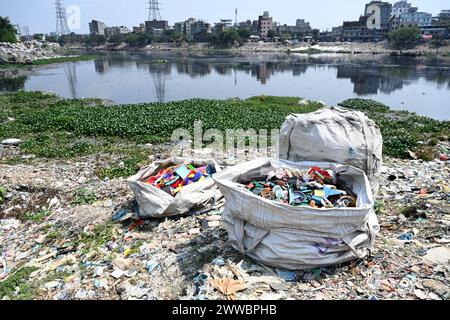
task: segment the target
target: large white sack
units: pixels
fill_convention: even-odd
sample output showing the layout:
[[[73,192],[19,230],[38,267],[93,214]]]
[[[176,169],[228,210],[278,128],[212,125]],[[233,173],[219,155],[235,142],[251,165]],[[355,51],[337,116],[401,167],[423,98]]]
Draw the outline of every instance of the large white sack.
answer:
[[[204,205],[213,206],[217,205],[223,197],[211,177],[202,181],[185,186],[175,197],[145,182],[150,178],[155,175],[162,169],[180,164],[192,164],[196,166],[213,165],[218,173],[222,170],[216,161],[209,159],[195,159],[174,157],[170,159],[155,162],[128,179],[128,183],[136,198],[139,209],[139,217],[144,219],[147,218],[159,218],[180,215],[188,213],[192,209],[201,210]]]
[[[297,114],[288,116],[281,128],[279,146],[279,158],[296,162],[307,161],[317,161],[332,162],[354,166],[364,171],[368,176],[374,196],[378,193],[382,162],[383,139],[380,130],[376,124],[361,112],[335,107],[326,107],[309,114]]]
[[[331,163],[311,162],[296,163],[284,160],[258,159],[229,168],[213,177],[225,198],[226,202],[223,218],[231,243],[234,248],[263,263],[275,267],[298,270],[334,265],[366,256],[374,244],[375,237],[379,230],[377,218],[373,210],[373,197],[367,177],[361,170],[350,166]],[[238,183],[246,182],[266,176],[270,171],[285,167],[301,169],[308,169],[314,166],[332,170],[337,174],[338,180],[353,191],[358,196],[356,208],[323,209],[307,207],[295,207],[285,204],[268,200],[254,194],[239,186]]]

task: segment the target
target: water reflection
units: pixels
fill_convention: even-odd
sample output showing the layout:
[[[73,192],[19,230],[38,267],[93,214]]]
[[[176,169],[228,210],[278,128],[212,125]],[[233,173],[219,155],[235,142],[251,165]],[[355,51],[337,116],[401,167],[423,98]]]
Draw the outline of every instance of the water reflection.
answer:
[[[118,103],[165,101],[196,97],[210,98],[247,97],[254,94],[303,95],[308,98],[320,99],[325,95],[328,103],[336,103],[353,96],[369,96],[386,103],[405,104],[408,95],[406,88],[411,87],[416,92],[426,91],[430,99],[438,93],[434,99],[444,100],[450,93],[450,64],[447,60],[403,58],[384,56],[369,56],[277,54],[234,55],[224,54],[209,54],[160,52],[162,53],[122,53],[106,54],[93,61],[70,63],[39,69],[33,72],[0,71],[0,92],[16,91],[21,89],[51,91],[66,97],[77,98],[87,96],[97,96],[113,100]],[[407,106],[416,111],[423,108],[424,101],[416,103],[410,96]],[[393,102],[388,96],[400,93]],[[450,117],[450,110],[445,113]]]
[[[171,74],[173,68],[179,75],[186,75],[193,79],[205,77],[215,74],[234,77],[236,85],[239,72],[249,74],[263,85],[267,84],[273,75],[287,73],[295,77],[299,77],[305,74],[308,70],[322,68],[328,71],[336,71],[336,79],[349,79],[354,86],[353,92],[358,95],[372,95],[381,92],[387,94],[401,89],[406,85],[421,78],[434,83],[439,87],[446,86],[450,89],[450,67],[434,67],[432,63],[427,63],[409,58],[382,57],[371,64],[363,63],[351,63],[347,61],[337,61],[326,57],[322,58],[278,56],[266,55],[259,58],[219,56],[207,57],[175,55],[171,56],[145,55],[136,55],[132,59],[125,55],[117,55],[95,60],[95,71],[100,74],[105,74],[113,68],[130,68],[136,65],[138,69],[148,69],[154,81],[159,101],[164,91],[166,77]],[[166,63],[152,63],[164,59]]]

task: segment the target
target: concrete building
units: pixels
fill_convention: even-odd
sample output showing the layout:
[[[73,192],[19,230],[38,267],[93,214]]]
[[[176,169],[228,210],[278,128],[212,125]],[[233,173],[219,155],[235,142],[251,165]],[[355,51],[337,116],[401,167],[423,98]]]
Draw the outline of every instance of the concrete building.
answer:
[[[389,2],[373,1],[365,5],[365,15],[367,18],[367,28],[371,30],[375,29],[379,30],[383,30],[387,31],[389,28],[392,5]]]
[[[100,35],[105,36],[105,31],[106,27],[105,23],[99,21],[93,20],[89,23],[89,28],[91,36],[92,35]]]
[[[182,34],[186,37],[186,39],[190,41],[194,39],[195,37],[200,36],[204,36],[212,32],[211,25],[202,20],[197,20],[193,18],[189,18],[187,21],[175,23],[174,28],[175,32]]]
[[[145,25],[146,24],[142,23],[137,27],[133,27],[133,33],[137,34],[141,34],[145,33]]]
[[[418,10],[418,8],[416,7],[412,7],[412,4],[407,1],[398,1],[392,6],[391,17],[392,18],[399,18],[401,14],[409,12],[417,12]]]
[[[162,20],[151,20],[149,21],[145,21],[145,32],[148,33],[154,33],[154,29],[160,29],[164,30],[168,29],[168,21]]]
[[[273,23],[273,19],[270,15],[268,11],[265,11],[263,15],[259,17],[258,22],[258,26],[257,31],[259,36],[263,39],[267,38],[270,30],[273,30],[274,25]]]
[[[296,22],[296,28],[306,30],[311,30],[311,27],[309,22],[305,21],[305,19],[297,19]]]
[[[117,35],[129,34],[130,32],[130,30],[125,26],[118,26],[114,27],[109,27],[105,28],[105,36],[108,38]]]
[[[442,10],[435,19],[435,25],[443,27],[447,27],[450,31],[450,10]]]
[[[405,26],[409,26],[413,27],[414,26],[420,27],[431,26],[432,24],[432,16],[430,13],[420,12],[408,12],[400,15],[400,27]]]
[[[449,37],[449,33],[448,29],[444,27],[432,26],[426,26],[421,28],[421,33],[422,37],[431,36],[431,40],[434,37],[440,37],[447,38]]]
[[[342,37],[344,41],[381,41],[385,39],[386,34],[389,30],[390,26],[390,19],[392,6],[389,2],[373,1],[365,5],[364,15],[360,17],[358,21],[344,21],[342,29]]]

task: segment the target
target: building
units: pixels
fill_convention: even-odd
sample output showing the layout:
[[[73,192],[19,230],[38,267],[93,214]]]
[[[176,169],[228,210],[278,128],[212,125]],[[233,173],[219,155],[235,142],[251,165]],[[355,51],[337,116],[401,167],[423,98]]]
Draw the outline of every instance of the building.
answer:
[[[148,33],[154,33],[154,29],[160,29],[164,30],[168,29],[168,21],[162,20],[151,20],[149,21],[145,21],[145,32]]]
[[[407,12],[400,15],[400,27],[415,27],[413,26],[420,27],[431,26],[432,24],[432,16],[430,13],[420,12]]]
[[[365,5],[364,15],[360,17],[358,21],[344,21],[342,28],[342,40],[347,41],[360,41],[364,42],[369,41],[383,41],[390,27],[390,19],[392,6],[389,2],[373,1]]]
[[[202,20],[197,20],[193,18],[189,18],[187,21],[175,23],[174,27],[174,31],[185,36],[187,40],[191,41],[196,37],[206,36],[208,34],[212,32],[211,25]]]
[[[106,27],[105,23],[99,21],[93,20],[89,23],[89,28],[91,36],[92,35],[100,35],[105,36],[105,31]]]
[[[309,22],[305,21],[305,19],[297,19],[296,22],[296,26],[297,30],[301,30],[306,32],[310,32],[312,30]]]
[[[273,19],[270,15],[268,11],[265,11],[263,15],[259,17],[258,22],[258,26],[257,31],[259,36],[263,39],[267,38],[270,30],[273,30]]]
[[[437,37],[448,38],[449,34],[449,33],[448,29],[444,27],[432,26],[425,26],[421,28],[421,33],[422,37],[431,36],[430,38],[433,39],[431,38]]]
[[[411,12],[417,12],[418,10],[418,8],[416,7],[412,7],[412,4],[408,3],[408,1],[397,1],[392,7],[391,14],[391,18],[399,18],[401,14]]]
[[[438,26],[445,27],[450,30],[450,10],[442,10],[435,19],[435,23],[434,24]]]
[[[125,26],[118,26],[114,27],[106,27],[105,30],[105,35],[108,39],[109,38],[116,35],[130,34],[130,30]]]
[[[380,30],[388,31],[389,29],[392,6],[390,3],[386,2],[377,1],[373,1],[365,5],[365,17],[367,17],[367,28],[371,30],[375,29]]]
[[[133,27],[133,33],[137,34],[141,34],[145,33],[145,25],[146,24],[142,23],[137,27]]]

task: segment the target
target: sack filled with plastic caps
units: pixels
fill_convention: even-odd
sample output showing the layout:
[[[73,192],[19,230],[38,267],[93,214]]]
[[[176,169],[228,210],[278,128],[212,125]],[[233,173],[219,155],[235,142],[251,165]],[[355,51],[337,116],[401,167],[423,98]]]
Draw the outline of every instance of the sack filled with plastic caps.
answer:
[[[209,159],[172,158],[153,163],[128,179],[128,183],[135,196],[138,206],[138,212],[139,218],[160,218],[180,215],[197,213],[219,208],[223,203],[223,198],[212,177],[214,173],[221,172],[221,168],[216,161]]]
[[[365,257],[373,247],[376,235],[380,229],[374,210],[374,200],[368,179],[363,171],[352,166],[333,163],[313,162],[303,162],[297,163],[284,160],[258,159],[253,161],[239,164],[214,175],[214,179],[226,200],[223,218],[232,246],[241,252],[269,266],[293,270],[309,269],[334,265]],[[249,182],[264,177],[281,168],[307,170],[313,167],[319,167],[333,172],[337,183],[350,190],[356,197],[355,207],[323,208],[315,208],[308,206],[295,206],[267,199],[251,192],[245,187]]]

